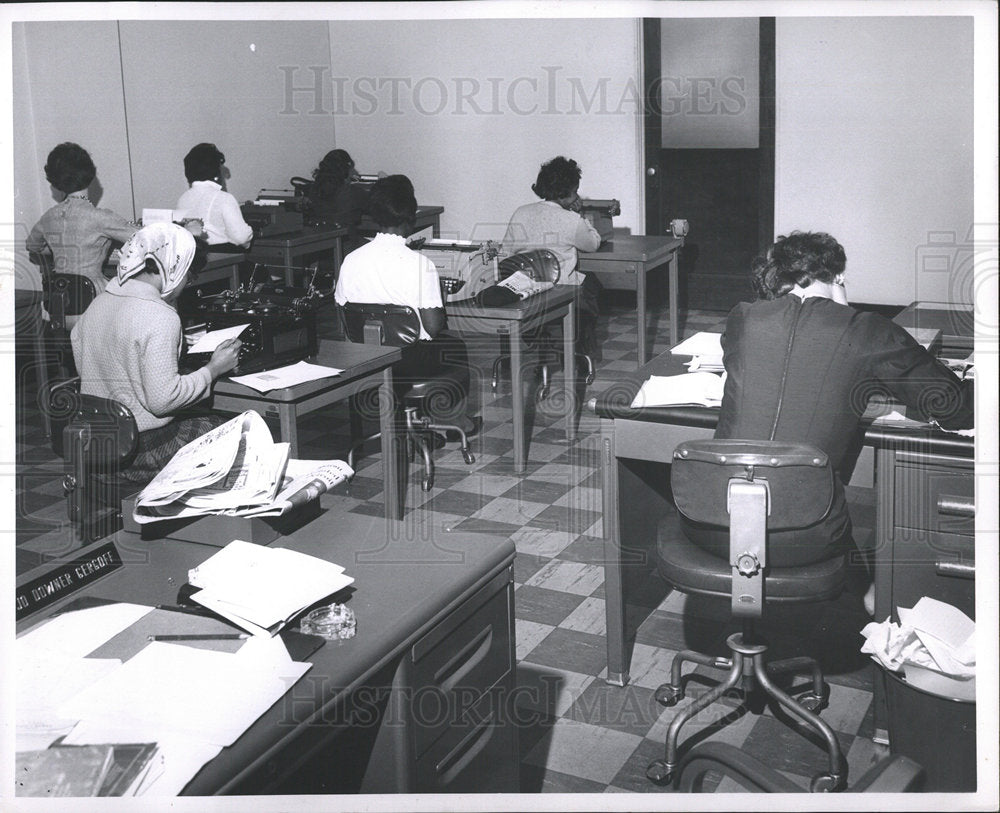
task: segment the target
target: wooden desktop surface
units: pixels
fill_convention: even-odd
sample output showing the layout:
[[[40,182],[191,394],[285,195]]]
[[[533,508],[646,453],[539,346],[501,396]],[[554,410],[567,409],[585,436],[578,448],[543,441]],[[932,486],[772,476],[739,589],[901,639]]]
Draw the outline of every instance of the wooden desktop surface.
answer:
[[[183,791],[185,795],[233,794],[266,791],[269,783],[280,779],[285,762],[292,766],[319,732],[328,739],[347,727],[345,709],[351,698],[368,689],[373,692],[383,686],[381,673],[396,666],[409,650],[465,601],[511,566],[515,550],[512,541],[481,534],[450,533],[414,522],[398,523],[327,510],[319,517],[275,544],[340,564],[356,581],[336,597],[357,615],[357,636],[351,640],[327,642],[308,658],[314,667],[232,745],[204,766]],[[187,571],[212,555],[216,548],[174,540],[144,541],[137,535],[121,532],[113,538],[126,565],[71,596],[46,608],[42,617],[50,616],[72,600],[87,596],[151,605],[176,603],[178,588],[187,582]],[[25,574],[17,581],[22,584],[40,576],[51,564]],[[18,624],[18,633],[40,621],[39,615]],[[331,761],[340,758],[335,748],[330,754]]]

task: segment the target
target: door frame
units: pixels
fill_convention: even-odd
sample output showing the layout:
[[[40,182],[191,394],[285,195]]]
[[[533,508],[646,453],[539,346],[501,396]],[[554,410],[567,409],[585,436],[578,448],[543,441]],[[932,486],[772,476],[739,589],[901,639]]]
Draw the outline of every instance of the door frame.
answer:
[[[661,18],[642,18],[643,118],[643,158],[641,170],[644,183],[645,234],[664,234],[659,155],[662,146],[662,85],[660,81],[661,67]],[[772,244],[774,237],[774,208],[776,104],[775,57],[775,17],[759,17],[759,141],[760,163],[758,233],[759,248]]]

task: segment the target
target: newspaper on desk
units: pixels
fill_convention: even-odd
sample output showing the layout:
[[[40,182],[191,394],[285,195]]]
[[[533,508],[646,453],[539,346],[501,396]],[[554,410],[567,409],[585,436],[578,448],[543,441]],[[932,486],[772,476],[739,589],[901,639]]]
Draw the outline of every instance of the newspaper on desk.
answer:
[[[550,281],[535,280],[520,271],[516,271],[497,284],[497,287],[505,288],[516,294],[519,299],[523,300],[533,295],[550,289],[554,287],[554,283]]]
[[[253,411],[247,411],[196,439],[179,450],[163,469],[138,495],[133,515],[136,522],[142,523],[212,514],[235,516],[280,516],[353,476],[353,470],[342,461],[295,461],[289,473],[289,444],[274,442],[269,429],[261,416]]]

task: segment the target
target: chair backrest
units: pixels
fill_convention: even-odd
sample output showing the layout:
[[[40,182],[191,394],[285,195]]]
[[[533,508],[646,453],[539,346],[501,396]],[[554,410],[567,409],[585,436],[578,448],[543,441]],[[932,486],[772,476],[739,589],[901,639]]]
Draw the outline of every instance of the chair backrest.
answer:
[[[523,273],[535,281],[557,283],[560,277],[560,267],[558,258],[553,252],[547,249],[537,249],[514,254],[501,260],[498,265],[498,271],[501,281],[517,271]]]
[[[764,577],[768,563],[768,536],[771,531],[805,529],[818,523],[829,514],[834,498],[834,471],[826,454],[811,445],[785,442],[729,439],[682,442],[674,451],[671,469],[671,488],[677,510],[690,521],[701,526],[728,528],[729,545],[728,559],[731,570],[731,608],[734,616],[748,618],[761,617],[764,598]]]
[[[130,464],[138,448],[139,433],[134,416],[126,406],[112,399],[79,393],[79,377],[49,385],[46,404],[52,418],[52,447],[65,459],[63,485],[67,498],[67,514],[76,532],[85,543],[104,535],[108,531],[95,523],[98,515],[119,498],[117,485],[120,472]]]
[[[419,316],[415,310],[409,306],[351,302],[344,305],[341,310],[345,332],[349,340],[356,343],[365,343],[401,347],[411,344],[419,339],[421,327]]]
[[[730,483],[733,479],[766,483],[768,494],[767,529],[774,531],[808,527],[826,517],[833,503],[835,474],[826,454],[811,445],[776,441],[756,441],[733,439],[713,439],[682,442],[674,451],[671,470],[671,488],[678,511],[693,522],[724,527],[730,526]]]
[[[63,330],[66,326],[66,317],[81,315],[96,297],[97,293],[93,281],[83,275],[55,271],[52,258],[49,254],[35,254],[34,257],[39,265],[43,286],[43,297],[46,310],[49,314],[51,327],[56,330]]]

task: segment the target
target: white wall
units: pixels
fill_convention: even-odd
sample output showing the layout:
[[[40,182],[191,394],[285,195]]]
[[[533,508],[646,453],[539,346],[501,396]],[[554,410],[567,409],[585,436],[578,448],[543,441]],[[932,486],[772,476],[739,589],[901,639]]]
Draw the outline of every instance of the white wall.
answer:
[[[777,102],[775,228],[780,235],[794,229],[828,231],[842,242],[848,257],[848,294],[852,301],[901,305],[917,300],[972,302],[971,265],[967,253],[949,261],[955,246],[964,243],[973,223],[973,105],[972,18],[948,17],[778,18],[776,29],[776,90]]]
[[[441,231],[456,238],[501,238],[510,215],[517,206],[537,199],[530,189],[541,163],[559,154],[574,158],[582,167],[581,195],[597,198],[619,198],[623,212],[616,224],[640,233],[643,219],[639,147],[641,120],[628,85],[638,86],[638,20],[628,19],[330,22],[333,76],[343,80],[343,99],[327,103],[335,114],[338,146],[348,150],[362,171],[402,172],[412,177],[419,202],[445,206]],[[305,110],[313,101],[306,93],[299,104]],[[603,86],[606,100],[594,93]],[[583,88],[583,101],[572,88]]]

